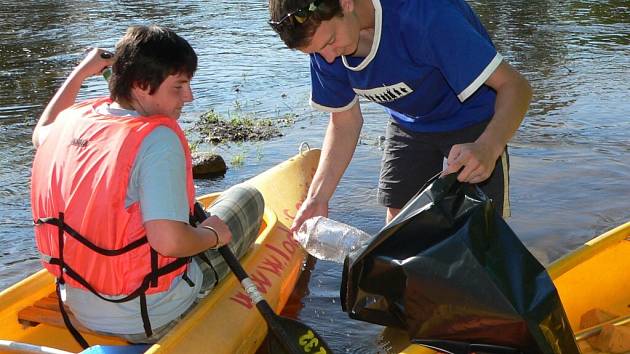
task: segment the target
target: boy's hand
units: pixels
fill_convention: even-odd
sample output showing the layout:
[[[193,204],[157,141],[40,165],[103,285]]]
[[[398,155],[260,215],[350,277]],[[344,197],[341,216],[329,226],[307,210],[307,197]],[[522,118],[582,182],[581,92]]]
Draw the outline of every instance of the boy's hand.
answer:
[[[76,74],[81,76],[84,79],[96,75],[100,75],[102,71],[106,68],[110,66],[114,63],[114,57],[113,53],[101,48],[95,48],[90,50],[88,54],[74,70]]]
[[[302,204],[297,213],[290,230],[293,233],[297,232],[302,224],[308,219],[312,217],[321,216],[328,217],[328,202],[319,201],[314,198],[307,197],[307,198]]]
[[[456,144],[451,149],[447,161],[448,167],[443,171],[442,175],[457,172],[463,167],[462,171],[458,175],[459,182],[476,183],[481,183],[490,177],[495,167],[498,156],[493,149],[479,142],[463,144]]]

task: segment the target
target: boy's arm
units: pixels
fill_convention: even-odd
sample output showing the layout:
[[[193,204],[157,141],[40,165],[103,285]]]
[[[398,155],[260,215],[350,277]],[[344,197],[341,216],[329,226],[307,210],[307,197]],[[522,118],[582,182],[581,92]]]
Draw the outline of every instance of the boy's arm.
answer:
[[[215,248],[229,243],[232,236],[228,226],[216,216],[209,216],[200,226],[211,226],[216,232],[216,238],[213,231],[202,227],[193,227],[183,222],[171,220],[152,220],[144,223],[149,244],[159,253],[165,256],[174,257],[184,257],[191,256],[211,248]]]
[[[206,219],[201,225],[211,226],[217,233],[216,238],[212,230],[205,229],[200,227],[196,228],[189,225],[189,203],[187,195],[187,174],[184,149],[176,133],[167,127],[160,126],[156,128],[144,138],[136,157],[129,180],[126,203],[131,203],[137,200],[139,204],[145,229],[149,244],[159,253],[165,256],[176,257],[184,257],[193,255],[212,247],[228,243],[231,238],[230,230],[218,217],[212,216]]]
[[[447,168],[443,174],[455,172],[464,167],[458,175],[458,181],[473,183],[479,183],[487,179],[494,169],[496,161],[503,151],[508,142],[521,124],[529,105],[532,95],[532,90],[527,80],[507,63],[503,61],[485,83],[496,91],[495,113],[485,130],[475,142],[471,143],[454,145],[449,152]]]
[[[327,129],[323,144],[320,160],[305,200],[302,204],[291,227],[292,232],[296,232],[304,221],[314,216],[328,216],[328,203],[352,158],[362,127],[363,119],[358,101],[348,111],[332,113]]]
[[[100,74],[104,68],[113,64],[113,56],[108,52],[103,49],[95,48],[86,57],[72,72],[58,90],[46,107],[39,120],[33,132],[32,141],[36,148],[40,145],[40,139],[43,129],[47,127],[55,121],[60,112],[74,104],[79,91],[84,80],[94,75]]]

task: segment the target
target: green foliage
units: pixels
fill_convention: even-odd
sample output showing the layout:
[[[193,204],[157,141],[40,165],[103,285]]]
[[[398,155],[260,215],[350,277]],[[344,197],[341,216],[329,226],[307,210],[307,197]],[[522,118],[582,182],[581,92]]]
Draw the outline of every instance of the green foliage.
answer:
[[[234,155],[233,156],[231,160],[231,165],[237,167],[243,166],[245,158],[243,153],[239,153]]]
[[[212,109],[202,114],[192,129],[192,133],[200,135],[198,143],[207,142],[216,145],[231,142],[254,141],[259,141],[268,140],[282,135],[280,131],[279,127],[286,127],[292,125],[295,121],[295,115],[286,115],[282,118],[276,119],[262,118],[257,116],[253,113],[244,111],[243,106],[239,101],[235,101],[235,109],[225,117],[216,112]]]

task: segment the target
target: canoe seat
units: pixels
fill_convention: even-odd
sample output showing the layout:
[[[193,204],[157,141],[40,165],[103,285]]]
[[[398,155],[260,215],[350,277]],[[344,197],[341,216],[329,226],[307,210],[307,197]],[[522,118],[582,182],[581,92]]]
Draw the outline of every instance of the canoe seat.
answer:
[[[57,327],[66,328],[59,308],[57,295],[55,291],[50,294],[38,300],[32,305],[23,309],[18,312],[18,322],[26,327],[33,327],[40,324],[44,324]],[[81,325],[75,318],[67,306],[65,308],[73,325],[81,332],[86,333],[92,333],[92,331]]]

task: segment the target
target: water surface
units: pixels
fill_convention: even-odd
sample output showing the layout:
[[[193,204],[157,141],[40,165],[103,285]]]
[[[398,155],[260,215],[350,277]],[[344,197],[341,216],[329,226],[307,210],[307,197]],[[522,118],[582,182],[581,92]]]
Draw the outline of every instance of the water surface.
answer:
[[[295,154],[302,140],[319,147],[328,117],[308,108],[309,76],[307,57],[284,48],[266,24],[266,2],[249,0],[160,2],[156,1],[43,1],[27,0],[0,6],[0,190],[0,290],[38,270],[38,256],[33,243],[28,183],[34,151],[30,141],[31,130],[49,99],[82,56],[85,46],[112,47],[128,25],[156,23],[171,27],[191,42],[199,56],[199,69],[192,83],[196,101],[186,107],[181,122],[186,128],[209,108],[224,114],[240,109],[260,117],[274,119],[288,113],[297,113],[296,125],[283,131],[284,136],[271,141],[215,148],[229,162],[236,156],[244,156],[244,165],[231,167],[223,179],[196,182],[200,193],[220,190],[255,175]],[[594,1],[492,1],[471,1],[488,28],[501,54],[529,79],[534,89],[534,102],[524,122],[511,143],[511,195],[513,216],[508,223],[542,262],[548,263],[602,232],[630,219],[630,118],[630,8],[626,0]],[[379,339],[383,327],[352,321],[341,311],[338,294],[341,266],[319,261],[307,273],[308,288],[300,288],[290,311],[325,335],[337,353],[385,353],[388,345]],[[384,135],[386,116],[379,107],[368,103],[363,107],[365,123],[361,142],[331,204],[331,217],[374,233],[383,225],[384,211],[375,201],[380,155],[379,136]],[[107,88],[101,78],[87,80],[79,98],[95,97]]]

